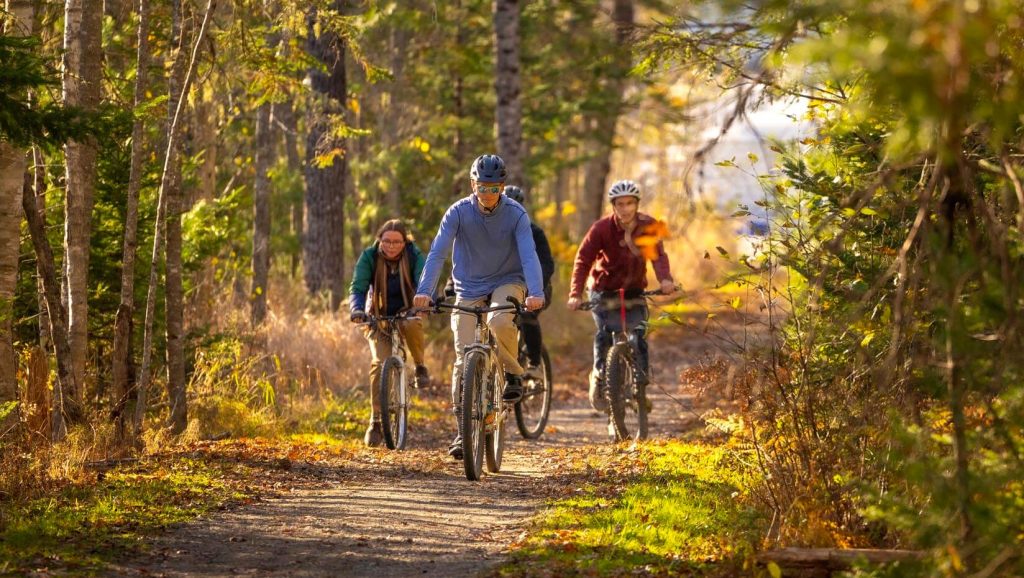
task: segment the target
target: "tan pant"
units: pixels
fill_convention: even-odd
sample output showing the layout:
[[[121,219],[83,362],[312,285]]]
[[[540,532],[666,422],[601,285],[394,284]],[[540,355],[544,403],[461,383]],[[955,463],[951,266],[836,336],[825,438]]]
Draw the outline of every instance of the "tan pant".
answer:
[[[498,356],[504,371],[520,376],[524,371],[518,360],[518,332],[515,324],[514,311],[501,311],[488,314],[487,323],[497,342]],[[453,310],[451,318],[451,325],[454,335],[456,357],[453,369],[452,388],[453,403],[457,405],[459,401],[458,386],[463,364],[463,355],[465,347],[473,343],[476,336],[476,315]],[[486,298],[463,300],[459,298],[455,304],[473,307],[508,305],[507,297],[511,296],[523,303],[526,288],[519,284],[507,284],[497,288],[493,293],[489,303]]]
[[[367,337],[370,347],[372,359],[369,376],[370,381],[371,421],[380,419],[379,383],[381,368],[384,361],[392,355],[392,344],[385,334],[372,334],[368,332]],[[423,323],[419,318],[399,321],[399,328],[415,365],[422,365],[424,360],[424,349],[425,337]],[[408,373],[409,379],[413,375],[411,367]]]

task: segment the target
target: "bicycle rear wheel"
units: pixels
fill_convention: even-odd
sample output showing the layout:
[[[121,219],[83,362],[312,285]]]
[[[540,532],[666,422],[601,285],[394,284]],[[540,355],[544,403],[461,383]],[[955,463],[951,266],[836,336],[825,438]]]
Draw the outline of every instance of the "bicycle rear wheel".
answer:
[[[634,359],[629,343],[617,343],[609,350],[606,366],[606,379],[608,398],[612,421],[617,441],[623,441],[631,439],[646,439],[648,432],[648,425],[645,392],[643,387],[638,387],[635,381]]]
[[[407,393],[404,376],[404,366],[398,358],[388,357],[381,368],[379,388],[379,397],[381,408],[381,423],[383,431],[383,436],[386,447],[393,450],[403,450],[406,444],[407,422]]]
[[[464,362],[460,422],[462,433],[464,472],[468,480],[477,480],[481,479],[484,451],[483,418],[486,410],[487,400],[484,394],[486,374],[486,355],[480,351],[472,351],[466,354]]]
[[[505,440],[505,428],[507,417],[503,410],[502,389],[497,379],[491,379],[488,386],[489,402],[484,421],[484,427],[491,430],[486,433],[486,462],[488,471],[494,473],[499,472],[501,467]]]
[[[540,376],[524,379],[524,392],[522,400],[516,404],[514,409],[517,427],[523,438],[530,439],[535,439],[541,436],[548,421],[552,397],[552,370],[549,356],[546,348],[542,348],[541,359]]]

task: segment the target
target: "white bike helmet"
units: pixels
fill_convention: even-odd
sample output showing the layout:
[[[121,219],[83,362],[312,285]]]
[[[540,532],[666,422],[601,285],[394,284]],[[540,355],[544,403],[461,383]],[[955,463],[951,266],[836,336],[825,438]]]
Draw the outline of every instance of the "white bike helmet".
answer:
[[[608,192],[608,198],[609,202],[615,201],[614,199],[626,196],[633,196],[639,201],[641,197],[640,187],[633,180],[620,180],[613,183]]]

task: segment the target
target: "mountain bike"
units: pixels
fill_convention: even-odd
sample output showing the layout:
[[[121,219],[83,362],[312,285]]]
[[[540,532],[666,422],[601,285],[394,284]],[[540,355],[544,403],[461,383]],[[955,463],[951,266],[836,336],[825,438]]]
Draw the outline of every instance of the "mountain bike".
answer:
[[[466,477],[470,480],[480,480],[482,473],[483,463],[486,459],[487,470],[493,473],[500,471],[504,451],[505,427],[511,404],[503,403],[502,396],[505,385],[504,372],[497,353],[497,344],[486,321],[486,314],[499,311],[514,311],[517,319],[525,310],[518,300],[508,297],[510,304],[484,307],[474,307],[438,302],[434,304],[435,310],[446,309],[473,314],[476,318],[475,340],[464,348],[459,404],[457,410],[462,437],[463,463]]]
[[[626,323],[626,310],[627,302],[624,289],[619,289],[618,294],[618,304],[620,315],[620,330],[611,331],[613,342],[607,353],[604,374],[606,393],[611,421],[617,441],[646,439],[648,435],[648,418],[649,404],[646,394],[646,386],[637,378],[641,368],[638,367],[639,351],[638,337]],[[581,310],[592,310],[600,306],[607,306],[615,301],[600,296],[596,296],[580,306]],[[645,299],[649,296],[663,294],[659,290],[643,292],[640,298]]]
[[[382,363],[378,383],[370,386],[378,388],[378,397],[380,404],[380,415],[384,442],[387,448],[394,450],[401,450],[405,448],[407,436],[409,399],[406,365],[407,350],[400,326],[401,321],[415,318],[417,313],[413,310],[406,310],[391,316],[370,316],[366,323],[372,333],[383,335],[385,339],[391,343],[391,355]]]
[[[542,344],[541,355],[541,361],[536,375],[528,374],[523,376],[523,398],[515,404],[514,411],[517,427],[522,437],[526,439],[535,439],[541,436],[547,423],[551,406],[552,394],[552,368],[550,359],[547,349]],[[518,360],[523,367],[527,367],[529,358],[528,351],[522,332],[520,332]]]

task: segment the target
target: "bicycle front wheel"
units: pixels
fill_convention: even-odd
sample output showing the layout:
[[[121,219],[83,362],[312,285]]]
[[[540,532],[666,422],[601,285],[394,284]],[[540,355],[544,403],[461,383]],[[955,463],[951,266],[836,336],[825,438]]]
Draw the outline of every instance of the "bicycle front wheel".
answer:
[[[524,378],[524,391],[522,400],[516,404],[514,409],[517,427],[523,438],[530,439],[535,439],[541,436],[548,421],[552,397],[552,371],[550,359],[545,346],[541,354],[541,360],[540,375]]]
[[[389,357],[382,365],[379,386],[379,398],[381,406],[381,423],[383,431],[383,436],[386,447],[393,450],[403,450],[406,443],[408,406],[404,373],[405,369],[399,358]]]
[[[484,445],[483,421],[486,411],[487,399],[484,393],[487,370],[486,355],[480,351],[472,351],[466,354],[464,362],[460,423],[462,432],[463,458],[465,474],[468,480],[480,480],[482,472]]]
[[[609,350],[606,366],[606,384],[611,417],[617,441],[646,439],[648,434],[648,426],[646,400],[644,388],[637,385],[635,379],[634,359],[629,343],[617,343]]]

